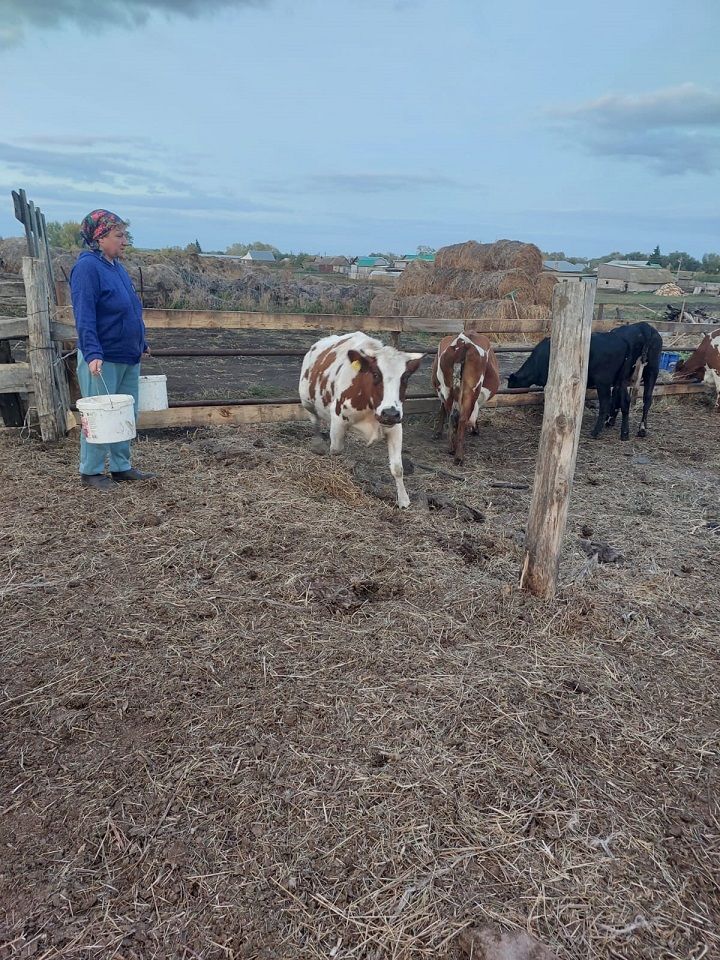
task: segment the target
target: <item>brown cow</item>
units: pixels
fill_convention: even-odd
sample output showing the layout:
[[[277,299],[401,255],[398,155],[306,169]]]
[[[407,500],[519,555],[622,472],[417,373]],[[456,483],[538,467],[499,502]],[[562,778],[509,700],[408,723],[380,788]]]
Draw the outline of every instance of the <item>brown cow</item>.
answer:
[[[465,453],[465,433],[468,425],[475,431],[479,410],[498,391],[500,384],[499,370],[496,357],[488,338],[473,331],[468,331],[462,334],[446,336],[440,343],[433,363],[432,374],[433,387],[440,401],[436,437],[442,435],[446,420],[450,416],[449,452],[455,456],[455,463],[462,464]]]
[[[369,445],[381,438],[386,438],[391,472],[395,480],[398,506],[405,509],[411,502],[404,485],[402,460],[403,406],[409,377],[420,367],[423,353],[406,353],[359,332],[328,336],[315,343],[303,360],[299,386],[301,403],[310,415],[319,433],[321,420],[330,424],[330,454],[340,453],[343,449],[346,431],[350,428],[361,434]]]
[[[703,380],[710,385],[714,385],[717,393],[715,409],[720,411],[720,328],[704,335],[703,339],[697,348],[687,360],[678,362],[673,379],[677,381],[688,380]]]

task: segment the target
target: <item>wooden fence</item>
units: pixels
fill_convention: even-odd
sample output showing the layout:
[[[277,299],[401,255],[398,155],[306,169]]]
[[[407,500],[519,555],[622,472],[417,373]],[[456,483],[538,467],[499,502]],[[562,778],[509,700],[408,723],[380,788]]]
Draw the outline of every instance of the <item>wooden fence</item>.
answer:
[[[58,439],[77,424],[77,415],[73,412],[64,357],[72,347],[76,337],[72,308],[67,304],[67,282],[50,282],[51,274],[42,258],[24,258],[23,271],[28,308],[26,317],[0,317],[0,342],[15,339],[27,339],[27,362],[0,365],[0,394],[26,394],[28,405],[35,407],[43,440]],[[147,309],[143,312],[148,330],[230,331],[234,330],[340,332],[359,330],[384,334],[401,346],[402,338],[418,334],[442,335],[463,331],[463,320],[402,317],[364,317],[341,315],[264,313],[234,311]],[[273,400],[236,400],[172,403],[169,410],[139,414],[140,428],[189,427],[303,420],[306,416],[295,396]],[[526,352],[551,330],[551,318],[543,319],[486,319],[473,321],[473,328],[500,342],[498,351]],[[301,356],[302,350],[208,350],[157,350],[157,355],[189,358],[200,356]],[[664,335],[683,338],[683,346],[694,349],[701,334],[713,328],[713,324],[689,324],[660,321],[653,324]],[[502,390],[487,405],[492,407],[536,405],[543,402],[542,390]],[[666,384],[656,387],[657,395],[676,395],[703,392],[702,384]],[[410,395],[407,403],[408,413],[426,412],[436,408],[436,400],[429,395]],[[609,330],[618,325],[617,321],[595,320],[592,330]]]

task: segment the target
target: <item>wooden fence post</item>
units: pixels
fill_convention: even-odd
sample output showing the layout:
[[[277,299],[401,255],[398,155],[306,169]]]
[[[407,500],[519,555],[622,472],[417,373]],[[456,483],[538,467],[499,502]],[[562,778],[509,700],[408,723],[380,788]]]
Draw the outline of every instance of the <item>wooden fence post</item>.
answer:
[[[551,598],[556,590],[560,553],[565,529],[569,499],[572,488],[585,396],[596,281],[591,278],[557,284],[553,293],[550,365],[531,505],[527,529],[525,557],[521,577],[521,586],[540,596]]]
[[[45,265],[39,258],[23,257],[23,274],[26,290],[28,334],[28,358],[32,374],[35,398],[42,439],[46,441],[60,439],[65,433],[65,412],[58,395],[54,369],[55,351],[51,340],[48,283]]]

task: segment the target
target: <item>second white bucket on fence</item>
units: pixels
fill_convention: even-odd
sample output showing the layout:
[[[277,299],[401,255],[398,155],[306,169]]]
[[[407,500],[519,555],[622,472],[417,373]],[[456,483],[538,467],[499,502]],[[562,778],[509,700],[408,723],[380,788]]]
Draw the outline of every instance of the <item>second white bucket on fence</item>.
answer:
[[[167,379],[166,375],[143,375],[139,377],[139,393],[138,412],[155,411],[168,409]]]
[[[113,394],[82,398],[77,401],[77,407],[81,417],[81,431],[88,443],[105,444],[131,440],[136,436],[134,408],[134,400],[131,395]]]

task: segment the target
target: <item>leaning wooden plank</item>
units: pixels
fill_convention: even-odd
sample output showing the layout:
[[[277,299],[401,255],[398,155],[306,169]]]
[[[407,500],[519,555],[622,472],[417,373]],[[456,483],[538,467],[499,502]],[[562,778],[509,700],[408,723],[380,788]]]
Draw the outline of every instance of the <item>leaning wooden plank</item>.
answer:
[[[56,391],[55,372],[53,368],[55,354],[50,335],[50,320],[47,275],[45,265],[39,258],[23,257],[23,272],[28,298],[28,353],[35,395],[35,402],[43,441],[56,440],[64,435],[66,423],[64,406],[60,404]]]
[[[0,393],[4,394],[23,393],[33,390],[30,365],[26,363],[17,362],[9,364],[0,364]]]
[[[15,339],[22,339],[28,337],[28,325],[26,317],[10,317],[0,316],[0,340]]]

